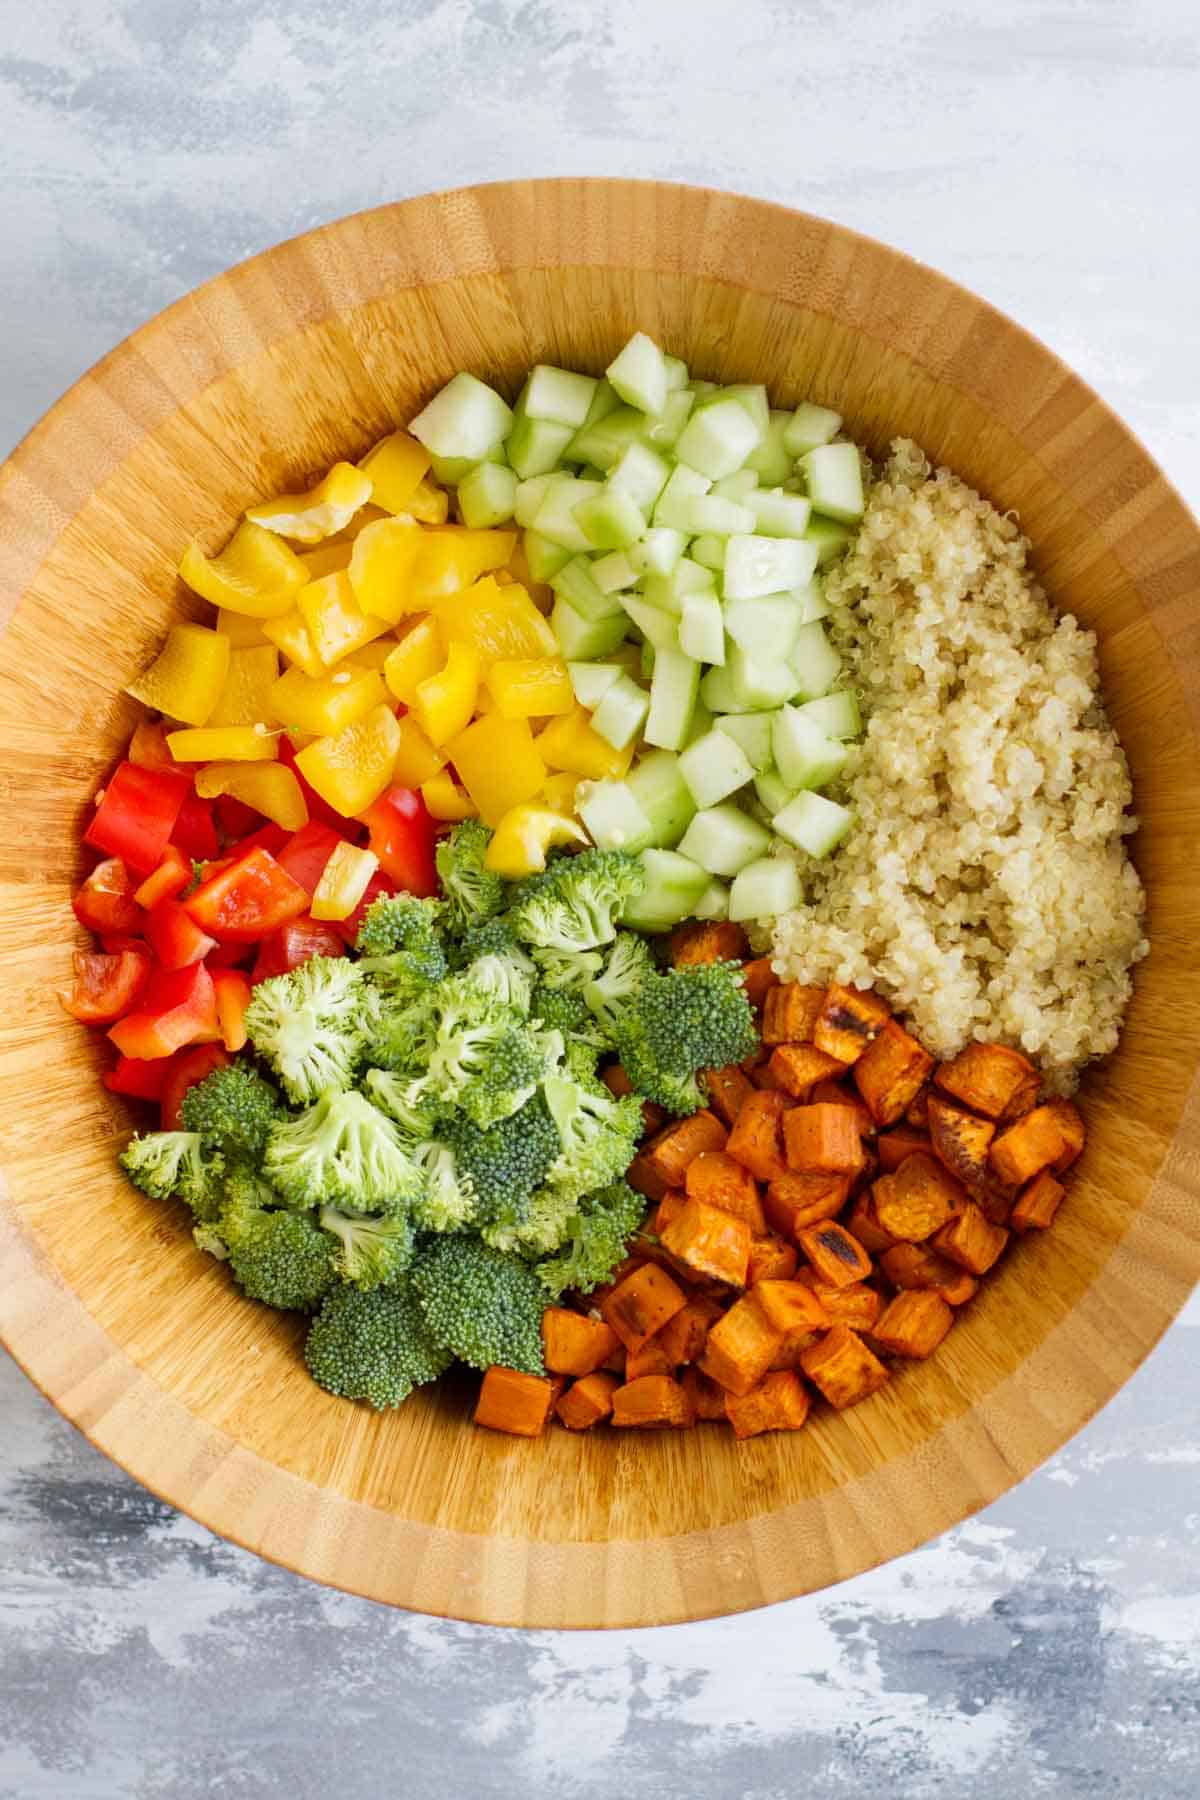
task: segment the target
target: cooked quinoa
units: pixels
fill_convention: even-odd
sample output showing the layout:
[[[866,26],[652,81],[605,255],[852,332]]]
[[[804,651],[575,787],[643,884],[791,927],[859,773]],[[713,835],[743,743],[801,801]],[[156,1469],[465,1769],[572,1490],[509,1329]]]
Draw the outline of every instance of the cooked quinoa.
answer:
[[[1011,1042],[1038,1060],[1052,1088],[1069,1089],[1081,1064],[1114,1048],[1131,987],[1130,967],[1145,954],[1143,890],[1123,843],[1135,826],[1127,761],[1100,703],[1095,636],[1051,608],[1028,568],[1029,545],[1015,524],[945,469],[934,472],[915,444],[900,439],[870,492],[859,537],[826,582],[831,631],[869,715],[865,736],[847,767],[844,796],[857,818],[842,847],[821,863],[801,857],[808,905],[775,921],[774,965],[783,978],[878,987],[935,1053],[952,1056],[971,1038]]]

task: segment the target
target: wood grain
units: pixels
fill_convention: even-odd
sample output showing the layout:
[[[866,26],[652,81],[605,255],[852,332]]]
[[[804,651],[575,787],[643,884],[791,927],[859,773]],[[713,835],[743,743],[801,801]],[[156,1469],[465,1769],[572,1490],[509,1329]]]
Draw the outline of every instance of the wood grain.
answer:
[[[1118,1389],[1180,1308],[1200,1270],[1200,962],[1194,947],[1200,844],[1198,764],[1200,532],[1137,441],[1051,353],[969,293],[889,250],[817,219],[727,195],[647,183],[559,181],[511,184],[443,194],[351,217],[259,256],[177,304],[104,359],[33,431],[0,474],[0,1327],[12,1353],[61,1410],[138,1479],[218,1532],[320,1580],[415,1609],[502,1624],[578,1627],[666,1622],[736,1611],[824,1586],[910,1548],[995,1497],[1051,1453]],[[1090,1148],[1055,1232],[1023,1243],[932,1362],[906,1370],[870,1403],[788,1437],[738,1444],[725,1431],[513,1441],[463,1428],[470,1384],[452,1382],[383,1417],[321,1395],[297,1363],[297,1323],[245,1302],[191,1243],[182,1210],[155,1207],[118,1179],[112,1156],[128,1120],[97,1082],[98,1047],[56,1007],[73,943],[67,907],[81,819],[135,717],[120,691],[173,619],[192,609],[173,572],[190,535],[216,547],[246,503],[363,448],[464,365],[509,387],[539,358],[599,370],[639,325],[715,379],[767,379],[776,405],[807,396],[836,407],[876,450],[903,433],[1022,517],[1047,589],[1100,635],[1107,697],[1133,766],[1152,939],[1118,1054],[1087,1081]]]

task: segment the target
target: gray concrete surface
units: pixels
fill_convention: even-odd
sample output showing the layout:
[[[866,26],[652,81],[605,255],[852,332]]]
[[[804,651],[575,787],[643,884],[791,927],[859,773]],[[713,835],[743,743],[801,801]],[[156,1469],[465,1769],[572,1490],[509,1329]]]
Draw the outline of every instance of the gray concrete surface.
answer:
[[[635,174],[708,182],[796,203],[887,239],[962,279],[1038,332],[1095,384],[1147,441],[1193,505],[1200,502],[1200,23],[1192,0],[1013,0],[1000,10],[960,0],[690,0],[242,0],[0,0],[0,447],[6,448],[95,357],[170,299],[269,242],[350,209],[439,186],[537,172]],[[0,1356],[0,1800],[200,1800],[201,1796],[432,1800],[555,1793],[572,1800],[787,1800],[802,1793],[876,1800],[1050,1796],[1191,1800],[1200,1792],[1200,1310],[1195,1304],[1127,1389],[1058,1459],[976,1520],[908,1558],[823,1596],[734,1620],[653,1632],[524,1635],[426,1621],[325,1592],[232,1549],[158,1503],[89,1448]]]

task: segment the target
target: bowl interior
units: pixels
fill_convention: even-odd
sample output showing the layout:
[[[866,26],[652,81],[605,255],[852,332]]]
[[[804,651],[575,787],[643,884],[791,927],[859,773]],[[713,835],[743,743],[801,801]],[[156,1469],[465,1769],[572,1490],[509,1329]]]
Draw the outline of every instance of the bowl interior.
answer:
[[[0,1327],[17,1358],[66,1414],[148,1485],[226,1535],[321,1579],[420,1609],[506,1623],[577,1625],[659,1622],[731,1611],[823,1585],[907,1548],[1005,1490],[1077,1428],[1137,1366],[1196,1279],[1194,1079],[1200,1047],[1200,972],[1191,945],[1197,902],[1196,689],[1186,604],[1200,583],[1200,536],[1139,445],[1050,353],[964,291],[895,254],[814,219],[724,196],[644,184],[566,182],[494,187],[408,203],[347,220],[255,259],[154,320],[77,386],[32,435],[0,477],[0,565],[7,618],[0,644]],[[360,452],[462,366],[509,388],[538,359],[599,371],[635,327],[651,331],[707,378],[767,380],[774,405],[811,397],[842,411],[855,435],[879,451],[904,434],[1020,515],[1051,598],[1099,633],[1106,698],[1133,767],[1152,942],[1118,1052],[1084,1084],[1090,1146],[1054,1232],[1023,1242],[930,1363],[902,1369],[884,1393],[844,1416],[820,1410],[804,1433],[737,1444],[728,1433],[548,1435],[533,1445],[463,1428],[471,1384],[449,1382],[382,1417],[328,1398],[303,1373],[298,1322],[240,1299],[224,1271],[193,1248],[183,1207],[157,1208],[118,1178],[112,1158],[130,1120],[100,1085],[98,1046],[57,1008],[76,938],[67,909],[84,813],[137,716],[121,691],[174,618],[202,611],[173,573],[192,534],[215,547],[249,501]]]

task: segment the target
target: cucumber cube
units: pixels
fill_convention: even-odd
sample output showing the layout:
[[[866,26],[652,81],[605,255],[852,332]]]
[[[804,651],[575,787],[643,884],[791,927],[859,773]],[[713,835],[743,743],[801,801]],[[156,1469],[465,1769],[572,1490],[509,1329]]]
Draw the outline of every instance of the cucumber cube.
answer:
[[[528,528],[523,534],[523,550],[532,581],[540,583],[548,583],[571,559],[571,552]]]
[[[720,719],[718,727],[738,743],[756,772],[768,769],[773,764],[772,730],[775,713],[727,714]]]
[[[519,411],[506,443],[508,462],[523,482],[556,470],[573,435],[570,427],[539,419],[532,419]]]
[[[654,507],[670,475],[670,465],[644,442],[631,443],[609,474],[608,485],[613,492],[628,496],[643,514],[648,514]]]
[[[624,925],[643,931],[665,931],[692,915],[695,906],[709,885],[710,876],[695,863],[671,850],[648,848],[640,854],[646,882],[642,894],[626,903],[622,916]]]
[[[618,600],[626,615],[655,649],[679,651],[678,621],[677,616],[649,603],[639,594],[623,592],[613,598]]]
[[[807,452],[800,460],[807,484],[808,496],[816,510],[842,523],[854,524],[861,519],[864,506],[860,453],[853,443],[826,443]]]
[[[812,511],[811,502],[806,498],[796,494],[758,489],[746,495],[745,504],[756,516],[755,533],[760,536],[803,539]]]
[[[514,517],[517,525],[527,530],[532,528],[538,511],[552,483],[560,477],[562,471],[552,471],[535,476],[520,479],[516,493],[514,504]]]
[[[677,648],[657,646],[651,685],[650,709],[644,733],[647,742],[654,746],[677,751],[686,741],[700,680],[700,665]]]
[[[688,748],[713,728],[715,721],[712,714],[704,703],[702,698],[698,696],[689,726],[687,739],[684,749]]]
[[[645,683],[649,683],[652,677],[655,658],[655,647],[648,639],[644,638],[638,648],[639,654],[638,669],[633,673]]]
[[[787,841],[816,859],[825,856],[846,836],[855,817],[850,810],[814,792],[801,792],[771,820],[775,831]]]
[[[745,409],[757,428],[760,441],[765,437],[769,428],[770,414],[766,385],[744,383],[726,386],[722,398],[737,400]]]
[[[607,379],[623,400],[643,413],[657,415],[663,411],[670,390],[666,360],[662,351],[645,333],[638,332],[633,335],[606,370]]]
[[[622,750],[636,738],[649,712],[650,696],[626,674],[621,674],[605,693],[596,708],[591,719],[592,728],[615,749]]]
[[[621,406],[620,397],[606,378],[600,378],[597,382],[583,425],[585,429],[599,422],[618,410]]]
[[[577,431],[588,417],[598,384],[595,378],[540,363],[532,369],[518,405],[530,420],[549,422]]]
[[[682,612],[679,627],[679,645],[684,652],[698,661],[712,665],[723,665],[725,658],[725,635],[720,604],[714,589],[685,593],[682,602]]]
[[[778,917],[798,907],[802,899],[802,889],[798,870],[790,858],[766,856],[740,870],[730,889],[729,918],[737,922]]]
[[[742,469],[715,482],[711,492],[715,496],[735,501],[745,501],[747,505],[753,504],[746,498],[758,489],[757,477],[752,470]]]
[[[564,600],[586,619],[596,621],[612,618],[623,612],[621,597],[617,594],[606,594],[598,586],[592,576],[590,562],[586,557],[578,556],[568,561],[551,579],[550,584],[556,595]]]
[[[666,404],[661,414],[647,421],[646,440],[658,450],[673,450],[675,445],[693,410],[696,397],[688,390],[677,390],[669,393]]]
[[[777,770],[772,766],[756,775],[754,782],[755,791],[760,802],[769,815],[773,817],[784,810],[794,797],[794,792],[783,779]]]
[[[799,632],[802,614],[789,594],[779,594],[748,600],[729,600],[724,607],[724,626],[729,636],[748,656],[787,659]]]
[[[679,845],[680,853],[689,857],[714,875],[733,877],[749,864],[766,853],[771,841],[771,834],[766,828],[735,805],[727,803],[697,812]]]
[[[733,473],[757,447],[766,431],[736,397],[722,397],[694,411],[676,443],[675,452],[680,462],[715,480]]]
[[[677,466],[672,472],[655,506],[653,520],[654,526],[667,526],[691,533],[683,513],[690,500],[707,494],[712,482],[708,478],[689,468]]]
[[[648,530],[637,545],[631,547],[628,553],[630,565],[641,575],[670,575],[682,556],[686,541],[684,533],[674,528],[657,525]]]
[[[757,534],[733,536],[727,546],[723,590],[726,599],[745,599],[765,596],[805,585],[815,572],[817,557],[815,547],[802,540],[776,538]],[[542,528],[539,515],[538,530]]]
[[[460,372],[434,396],[409,424],[408,431],[434,455],[482,461],[493,447],[507,437],[513,422],[513,411],[496,391],[469,373]]]
[[[642,756],[626,778],[626,784],[650,824],[653,833],[652,842],[657,847],[673,848],[681,839],[696,811],[696,807],[679,767],[678,758],[666,750],[654,750]]]
[[[613,469],[630,445],[645,439],[647,422],[643,414],[630,407],[620,406],[600,420],[584,426],[570,442],[564,454],[564,460],[591,465],[604,474]]]
[[[624,551],[615,551],[593,561],[591,565],[591,576],[597,587],[606,595],[637,585],[638,573]]]
[[[842,744],[827,735],[815,721],[789,706],[785,706],[775,715],[772,737],[775,764],[780,775],[793,791],[822,787],[835,777],[845,764],[847,753]]]
[[[724,568],[726,549],[726,540],[714,534],[702,534],[694,539],[690,546],[691,559],[718,573]]]
[[[688,367],[681,359],[668,355],[664,355],[664,363],[667,373],[668,389],[670,393],[686,389],[689,377]]]
[[[704,676],[701,685],[701,698],[708,709],[715,715],[745,715],[758,711],[758,707],[747,702],[735,689],[731,679],[728,664],[733,647],[727,640],[726,649],[726,665],[710,668]]]
[[[688,382],[688,388],[698,404],[710,397],[714,399],[718,397],[720,392],[719,384],[708,380],[694,378]]]
[[[807,452],[832,440],[842,426],[842,417],[835,412],[811,403],[801,403],[791,415],[784,436],[785,447],[794,460]]]
[[[800,624],[810,623],[829,616],[830,608],[824,594],[823,585],[819,576],[814,576],[812,580],[803,587],[791,590],[791,596],[797,607],[797,617]]]
[[[824,567],[843,553],[855,535],[850,526],[814,513],[805,532],[805,539],[816,547],[818,554],[818,567]]]
[[[596,707],[608,689],[624,671],[619,663],[611,662],[571,661],[566,665],[576,700],[590,711]]]
[[[777,707],[794,698],[801,684],[792,667],[786,659],[776,654],[768,656],[743,650],[736,642],[731,642],[726,663],[734,695],[738,698],[741,710],[764,710]]]
[[[746,468],[754,471],[763,487],[775,487],[792,475],[795,458],[786,447],[785,432],[794,415],[784,411],[770,410],[765,437],[746,460]]]
[[[563,657],[566,661],[585,661],[605,656],[616,649],[624,637],[628,622],[623,612],[612,617],[595,620],[586,619],[568,602],[559,597],[556,601],[549,620]]]
[[[585,500],[574,508],[574,516],[592,545],[600,550],[623,550],[635,543],[644,533],[646,522],[643,514],[631,497],[607,487],[592,499]]]
[[[678,613],[685,596],[691,593],[716,593],[714,573],[686,557],[682,557],[668,576],[648,575],[644,583],[645,598],[651,603]]]
[[[539,535],[572,552],[587,552],[594,546],[575,515],[576,507],[603,492],[601,484],[562,474],[553,478],[547,487],[533,522],[533,527]]]
[[[481,529],[494,527],[512,519],[518,484],[517,476],[511,469],[494,463],[485,462],[477,465],[460,483],[457,492],[458,507],[464,524],[471,529]]]
[[[472,470],[480,466],[479,460],[457,457],[441,457],[430,454],[430,472],[434,480],[442,486],[457,487]],[[489,451],[483,461],[509,467],[504,443],[496,443]]]
[[[712,807],[751,781],[754,773],[751,763],[739,744],[721,730],[713,729],[682,752],[679,759],[681,771],[699,809]]]
[[[729,536],[750,531],[753,527],[755,515],[747,506],[720,496],[710,494],[695,496],[681,503],[678,512],[683,521],[683,528],[691,534]]]
[[[693,907],[692,917],[702,920],[721,921],[728,918],[729,890],[725,883],[713,879]]]
[[[849,689],[842,689],[803,703],[795,709],[800,715],[812,720],[831,738],[844,740],[857,738],[862,732],[861,711],[856,693]]]
[[[603,850],[619,850],[634,853],[654,844],[655,834],[652,824],[627,783],[613,780],[581,781],[575,790],[575,809],[596,846]]]
[[[811,622],[800,626],[787,659],[796,678],[793,694],[806,701],[825,695],[833,685],[842,670],[841,659],[828,640],[822,622]]]

